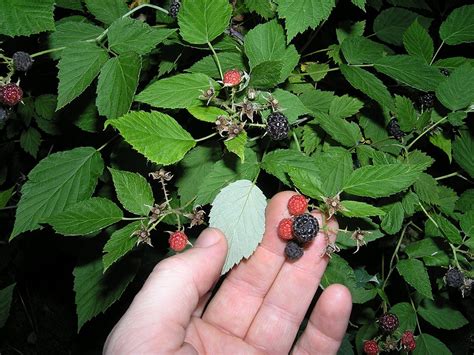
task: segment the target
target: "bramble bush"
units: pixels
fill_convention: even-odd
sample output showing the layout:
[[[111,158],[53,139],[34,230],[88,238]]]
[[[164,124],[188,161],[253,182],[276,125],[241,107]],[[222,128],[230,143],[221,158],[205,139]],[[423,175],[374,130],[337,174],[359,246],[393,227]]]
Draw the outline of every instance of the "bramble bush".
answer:
[[[4,353],[55,353],[97,351],[156,262],[184,248],[191,248],[193,239],[208,225],[222,229],[231,245],[222,274],[253,253],[262,238],[266,200],[283,189],[293,189],[310,198],[310,206],[339,219],[338,244],[328,246],[329,264],[320,288],[339,282],[350,288],[355,306],[340,354],[362,353],[364,345],[386,352],[413,350],[413,333],[416,344],[413,354],[463,354],[472,351],[474,341],[472,296],[474,236],[474,141],[470,116],[474,108],[474,59],[467,57],[474,41],[474,5],[457,1],[393,0],[171,0],[1,0],[0,5],[0,216],[2,223],[0,242],[0,351]],[[169,232],[179,232],[168,245]]]

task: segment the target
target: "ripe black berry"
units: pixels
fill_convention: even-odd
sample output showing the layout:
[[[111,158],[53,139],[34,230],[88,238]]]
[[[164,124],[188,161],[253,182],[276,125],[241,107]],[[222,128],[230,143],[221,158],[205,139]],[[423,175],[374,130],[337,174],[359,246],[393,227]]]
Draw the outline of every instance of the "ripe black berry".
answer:
[[[7,113],[6,109],[0,106],[0,122],[2,122],[6,120],[7,118],[8,113]]]
[[[302,247],[297,243],[293,241],[289,241],[286,246],[285,249],[285,254],[288,259],[292,260],[296,260],[300,258],[303,255],[304,251]]]
[[[440,71],[444,76],[448,76],[450,75],[450,71],[449,70],[445,68],[441,68]]]
[[[379,317],[378,322],[379,327],[383,332],[388,333],[392,333],[397,329],[399,325],[399,321],[398,318],[395,314],[389,313],[384,313],[383,315]]]
[[[12,58],[15,70],[17,71],[24,72],[28,71],[31,67],[33,63],[33,59],[31,57],[28,53],[22,51],[18,51],[13,54]]]
[[[289,125],[288,120],[286,116],[279,112],[273,112],[268,116],[266,129],[267,133],[272,140],[281,140],[287,138],[289,130]]]
[[[293,230],[293,234],[296,240],[300,243],[306,243],[314,239],[319,230],[319,224],[317,219],[309,213],[306,213],[295,217],[292,228]]]
[[[171,17],[176,18],[178,15],[180,8],[181,4],[180,0],[172,0],[169,9],[169,14]]]
[[[446,284],[450,287],[458,288],[462,286],[464,283],[464,276],[462,272],[457,268],[453,267],[455,268],[450,268],[447,272],[445,276]]]
[[[423,109],[429,109],[433,107],[434,105],[435,99],[435,95],[432,93],[427,93],[422,95],[418,98],[418,99],[420,107]]]
[[[405,134],[402,130],[401,132],[400,126],[396,118],[392,118],[389,122],[387,126],[388,133],[392,136],[398,140],[402,140],[401,139]]]

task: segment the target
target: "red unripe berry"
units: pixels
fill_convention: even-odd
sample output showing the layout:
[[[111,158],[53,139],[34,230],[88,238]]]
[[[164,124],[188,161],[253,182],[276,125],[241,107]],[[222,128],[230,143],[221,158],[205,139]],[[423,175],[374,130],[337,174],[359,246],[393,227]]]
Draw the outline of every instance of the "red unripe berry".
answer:
[[[179,252],[185,249],[185,248],[188,243],[188,238],[184,232],[180,231],[174,231],[170,236],[168,240],[169,245],[171,249],[177,252]]]
[[[14,106],[19,103],[22,99],[23,95],[23,92],[21,88],[17,85],[13,83],[10,83],[0,87],[0,102],[8,106]]]
[[[235,69],[233,69],[225,72],[223,76],[223,80],[224,86],[231,87],[239,85],[242,79],[241,75],[239,71]]]
[[[291,215],[299,215],[304,214],[307,210],[308,206],[308,202],[305,196],[301,195],[294,195],[289,199],[288,204],[288,210]]]
[[[364,342],[363,346],[363,350],[366,354],[371,355],[375,355],[379,353],[379,348],[377,342],[374,340],[368,340]]]
[[[414,336],[412,332],[407,330],[407,331],[404,332],[401,338],[401,343],[405,351],[413,351],[416,347],[416,342],[414,338]]]
[[[292,226],[293,222],[291,218],[286,218],[281,220],[278,226],[277,233],[279,237],[285,240],[289,240],[293,239],[292,230]]]

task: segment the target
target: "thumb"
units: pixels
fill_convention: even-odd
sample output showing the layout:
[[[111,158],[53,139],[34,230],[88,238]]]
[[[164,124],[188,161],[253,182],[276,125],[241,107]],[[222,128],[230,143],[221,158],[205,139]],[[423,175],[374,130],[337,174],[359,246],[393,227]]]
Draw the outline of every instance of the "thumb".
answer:
[[[142,345],[147,342],[144,337],[149,338],[151,343],[159,344],[163,350],[164,343],[169,350],[180,348],[183,343],[191,316],[198,304],[201,297],[207,293],[218,278],[224,263],[227,251],[227,245],[225,237],[218,229],[208,228],[201,233],[193,248],[159,262],[148,278],[140,292],[136,296],[130,307],[115,328],[108,340],[110,344],[111,338],[123,336],[122,331],[129,337],[131,329],[141,333]]]

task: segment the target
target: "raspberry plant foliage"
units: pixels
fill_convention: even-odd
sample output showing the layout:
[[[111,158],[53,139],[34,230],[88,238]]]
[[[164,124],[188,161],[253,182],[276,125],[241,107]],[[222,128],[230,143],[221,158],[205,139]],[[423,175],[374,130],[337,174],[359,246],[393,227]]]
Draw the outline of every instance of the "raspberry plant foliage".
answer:
[[[78,331],[122,297],[129,284],[139,284],[151,265],[174,252],[168,248],[168,231],[184,230],[191,243],[206,224],[224,230],[230,247],[223,274],[255,251],[265,230],[265,201],[279,190],[294,189],[309,199],[309,206],[339,220],[340,230],[322,286],[339,282],[350,288],[355,305],[351,324],[340,352],[361,352],[365,341],[375,339],[383,347],[399,342],[404,331],[414,332],[417,354],[445,354],[470,347],[450,340],[449,331],[471,333],[472,310],[465,303],[472,296],[474,147],[471,118],[474,101],[474,60],[466,56],[474,39],[472,28],[473,4],[416,1],[314,0],[185,0],[179,2],[164,0],[37,0],[0,1],[0,87],[18,86],[23,92],[21,102],[1,103],[0,137],[0,216],[5,219],[0,250],[7,255],[25,251],[29,240],[42,241],[53,235],[73,249],[75,264],[73,275]],[[0,307],[0,325],[6,324],[15,290],[24,287],[13,271],[0,278],[0,291],[6,301]],[[401,326],[392,334],[378,333],[376,320],[387,311],[397,316]],[[33,60],[26,73],[15,66],[14,53],[24,52]],[[464,277],[457,287],[446,286],[448,270],[459,270]],[[224,86],[224,73],[235,69],[241,76],[238,85]],[[282,126],[274,127],[273,117],[284,118]]]

